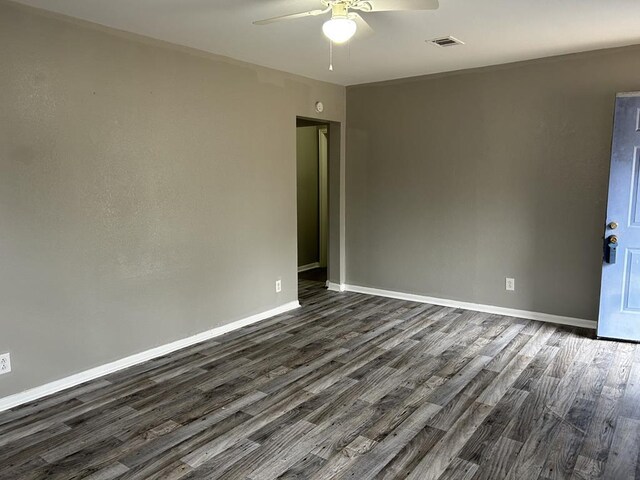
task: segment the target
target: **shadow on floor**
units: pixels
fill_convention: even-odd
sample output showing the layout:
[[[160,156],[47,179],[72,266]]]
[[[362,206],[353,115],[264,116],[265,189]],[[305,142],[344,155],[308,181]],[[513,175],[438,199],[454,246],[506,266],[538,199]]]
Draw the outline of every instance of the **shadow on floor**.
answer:
[[[317,269],[308,270],[304,272],[300,272],[298,275],[298,280],[303,280],[319,282],[326,282],[327,278],[327,268],[315,268]]]

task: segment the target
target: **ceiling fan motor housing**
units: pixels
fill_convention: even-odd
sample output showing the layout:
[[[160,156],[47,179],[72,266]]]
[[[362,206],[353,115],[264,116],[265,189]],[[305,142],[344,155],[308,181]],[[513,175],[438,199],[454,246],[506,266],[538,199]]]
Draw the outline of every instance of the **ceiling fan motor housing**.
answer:
[[[322,0],[322,2],[326,7],[331,8],[332,12],[332,16],[346,16],[349,9],[353,9],[362,11],[366,12],[370,12],[374,9],[371,3],[367,1],[357,0]]]
[[[332,18],[346,18],[348,13],[348,6],[346,3],[340,2],[339,3],[335,3],[331,5],[332,11]]]

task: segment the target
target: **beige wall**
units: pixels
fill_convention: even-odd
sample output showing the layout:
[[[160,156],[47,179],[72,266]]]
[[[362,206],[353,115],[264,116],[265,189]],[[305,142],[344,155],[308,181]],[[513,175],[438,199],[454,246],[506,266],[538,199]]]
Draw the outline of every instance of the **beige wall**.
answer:
[[[314,118],[314,101],[324,101],[323,119],[345,122],[345,88],[339,87],[86,24],[0,1],[0,351],[12,353],[13,373],[0,377],[0,397],[54,380],[296,300],[296,115]],[[281,276],[284,292],[276,295],[273,282]],[[337,215],[334,226],[343,224]]]
[[[601,262],[601,247],[606,199],[613,107],[616,92],[640,90],[640,47],[631,47],[387,83],[349,87],[347,91],[348,128],[347,135],[347,283],[358,285],[595,320],[597,316]],[[505,277],[515,277],[516,292],[505,292]]]
[[[297,127],[297,182],[298,260],[298,266],[305,266],[319,261],[319,165],[318,127],[314,126]]]

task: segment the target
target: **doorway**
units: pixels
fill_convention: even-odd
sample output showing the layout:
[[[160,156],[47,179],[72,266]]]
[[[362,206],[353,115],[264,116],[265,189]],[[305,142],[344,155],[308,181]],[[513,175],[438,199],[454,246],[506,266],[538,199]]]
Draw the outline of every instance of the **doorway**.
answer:
[[[299,280],[327,283],[327,273],[329,250],[329,123],[320,121],[297,118],[296,126],[297,182],[297,260]]]

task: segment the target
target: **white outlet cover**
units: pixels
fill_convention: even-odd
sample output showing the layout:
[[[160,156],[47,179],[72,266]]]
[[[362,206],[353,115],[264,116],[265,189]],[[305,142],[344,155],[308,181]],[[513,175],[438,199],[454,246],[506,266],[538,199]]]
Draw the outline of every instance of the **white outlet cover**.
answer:
[[[0,375],[5,374],[11,372],[11,366],[10,355],[9,353],[5,353],[0,355]]]
[[[515,280],[512,278],[506,278],[506,290],[509,291],[514,291],[515,289]]]
[[[281,280],[277,280],[275,285],[276,293],[280,293],[282,289],[282,285]]]

